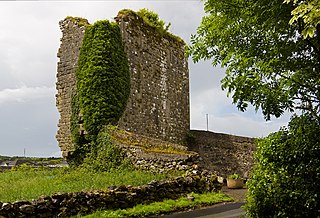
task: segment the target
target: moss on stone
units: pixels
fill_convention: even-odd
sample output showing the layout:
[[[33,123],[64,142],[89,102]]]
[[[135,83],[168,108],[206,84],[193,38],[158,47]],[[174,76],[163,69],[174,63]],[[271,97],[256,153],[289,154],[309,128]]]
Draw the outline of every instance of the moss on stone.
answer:
[[[175,144],[160,140],[126,131],[113,126],[108,125],[108,131],[113,142],[117,144],[119,144],[131,147],[132,146],[141,147],[146,153],[169,154],[175,154],[184,155],[193,154],[193,153],[187,150],[187,147],[176,144]]]

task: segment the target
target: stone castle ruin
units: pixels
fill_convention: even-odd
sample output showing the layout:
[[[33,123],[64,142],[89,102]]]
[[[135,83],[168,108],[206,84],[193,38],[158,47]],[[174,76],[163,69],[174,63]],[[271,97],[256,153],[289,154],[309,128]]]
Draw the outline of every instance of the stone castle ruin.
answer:
[[[167,34],[162,34],[155,28],[149,25],[139,16],[133,12],[129,11],[118,15],[115,19],[120,28],[121,35],[129,65],[130,77],[130,94],[124,111],[118,123],[119,128],[132,132],[151,137],[173,142],[181,142],[190,128],[189,119],[189,76],[187,60],[184,53],[185,47],[185,43],[177,38]],[[61,44],[57,55],[60,59],[58,63],[57,72],[57,83],[56,85],[58,92],[56,96],[57,107],[60,114],[57,137],[58,143],[64,157],[68,157],[75,149],[71,134],[72,104],[72,97],[76,92],[76,73],[78,65],[80,50],[88,22],[87,19],[68,17],[59,23],[62,33]]]
[[[127,133],[117,132],[119,140],[114,143],[127,150],[127,157],[131,159],[134,165],[146,170],[183,169],[197,165],[222,176],[237,172],[246,177],[253,164],[252,152],[255,148],[253,139],[249,138],[194,130],[190,131],[189,92],[189,78],[188,65],[185,53],[185,44],[179,37],[172,35],[164,30],[153,26],[137,13],[129,10],[119,11],[114,23],[103,22],[93,28],[86,19],[73,17],[68,17],[59,22],[62,33],[61,43],[58,53],[60,59],[58,63],[56,104],[60,115],[57,138],[63,157],[73,159],[73,153],[79,149],[75,136],[91,135],[90,130],[85,128],[85,118],[84,109],[93,108],[91,112],[93,130],[97,123],[106,124],[103,116],[93,117],[106,109],[99,104],[117,95],[126,97],[126,101],[111,101],[111,108],[108,102],[102,106],[109,107],[112,113],[118,104],[123,108],[116,119],[116,125]],[[109,50],[115,46],[124,53],[122,57],[127,67],[128,75],[128,86],[117,85],[117,70],[112,69],[114,74],[95,79],[98,83],[94,83],[95,74],[87,76],[87,81],[80,81],[79,71],[91,66],[84,62],[85,59],[96,61],[102,65],[115,57],[119,59],[118,53]],[[151,144],[158,148],[165,146],[179,152],[173,153],[149,152],[142,146]],[[82,109],[75,110],[79,104],[75,99],[82,91],[86,98],[82,103]],[[91,95],[95,95],[95,89],[103,93],[93,104],[87,102]],[[120,37],[121,44],[115,45],[117,41],[107,37],[112,34],[114,29]],[[92,50],[91,40],[96,42],[95,46],[102,46],[103,51]],[[102,31],[106,38],[97,32],[109,25],[110,31]],[[111,63],[112,68],[118,68],[119,63]],[[187,141],[189,136],[188,147],[179,145]],[[82,57],[82,52],[86,52],[90,57]],[[126,84],[122,77],[120,80],[120,84]],[[108,82],[108,77],[114,77],[114,80]],[[122,87],[126,87],[128,95],[124,92]],[[87,42],[86,37],[94,36]],[[104,87],[98,90],[96,85]],[[99,55],[91,57],[91,53]],[[137,135],[145,137],[137,139]],[[103,92],[105,87],[109,92]],[[78,128],[73,128],[75,123]],[[88,94],[92,88],[94,91]],[[86,91],[81,90],[84,86]]]

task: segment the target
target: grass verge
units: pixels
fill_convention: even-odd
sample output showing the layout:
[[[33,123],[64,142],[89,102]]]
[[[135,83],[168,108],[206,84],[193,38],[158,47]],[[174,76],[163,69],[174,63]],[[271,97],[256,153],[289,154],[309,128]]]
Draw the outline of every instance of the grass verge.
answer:
[[[93,173],[82,170],[75,170],[67,168],[65,169],[43,170],[36,170],[32,169],[26,170],[10,171],[0,172],[1,179],[0,188],[0,202],[12,202],[18,200],[28,200],[35,199],[43,195],[49,196],[58,192],[62,193],[69,192],[103,190],[111,186],[128,185],[138,186],[139,185],[145,184],[153,180],[159,180],[179,175],[179,173],[175,172],[171,174],[159,174],[143,171],[131,170],[127,170],[108,172],[99,172]]]
[[[166,200],[162,202],[158,202],[152,203],[148,205],[140,204],[132,208],[126,209],[98,211],[90,215],[84,216],[76,216],[79,217],[91,218],[106,217],[110,218],[129,217],[146,217],[155,216],[163,214],[166,214],[178,211],[181,211],[189,209],[193,209],[197,208],[201,206],[207,206],[219,203],[226,202],[230,202],[234,200],[226,195],[222,193],[210,192],[211,193],[198,194],[192,193],[187,197],[182,197],[176,200]]]

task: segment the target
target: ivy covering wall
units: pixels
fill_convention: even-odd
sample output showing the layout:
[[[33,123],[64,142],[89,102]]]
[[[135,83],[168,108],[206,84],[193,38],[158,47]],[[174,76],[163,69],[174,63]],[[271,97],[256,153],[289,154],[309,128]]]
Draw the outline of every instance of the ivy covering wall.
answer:
[[[94,25],[87,27],[84,38],[82,47],[80,53],[78,69],[76,76],[77,80],[77,91],[78,89],[80,111],[83,115],[84,126],[89,136],[94,138],[102,127],[108,123],[116,124],[125,109],[130,90],[130,76],[128,63],[121,37],[119,25],[105,20],[96,22]]]
[[[110,22],[106,20],[102,20],[86,27],[85,33],[80,52],[76,77],[77,92],[72,99],[72,116],[71,127],[73,142],[75,145],[75,151],[72,158],[79,159],[77,156],[84,156],[91,149],[90,147],[96,139],[101,129],[108,124],[116,124],[121,116],[126,106],[130,90],[130,77],[128,61],[124,49],[121,36],[120,29],[117,23]]]

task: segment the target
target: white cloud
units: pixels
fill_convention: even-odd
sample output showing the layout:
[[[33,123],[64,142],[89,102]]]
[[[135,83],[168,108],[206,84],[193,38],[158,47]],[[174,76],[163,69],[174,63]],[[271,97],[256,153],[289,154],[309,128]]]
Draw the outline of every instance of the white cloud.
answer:
[[[191,129],[196,129],[207,130],[207,125],[206,114],[208,114],[209,119],[209,123],[208,127],[209,131],[220,132],[235,135],[254,137],[263,137],[268,135],[269,133],[278,131],[281,126],[286,126],[290,117],[289,113],[278,119],[274,119],[271,121],[266,122],[263,117],[260,110],[256,113],[252,107],[249,107],[247,111],[243,112],[237,110],[236,106],[232,104],[232,99],[227,97],[225,92],[217,87],[213,87],[210,89],[204,90],[201,92],[191,93]]]
[[[0,104],[12,102],[25,102],[29,100],[33,100],[35,99],[53,97],[55,92],[55,88],[53,87],[44,87],[46,86],[40,87],[31,87],[21,86],[21,87],[13,89],[5,89],[1,91],[0,92]]]
[[[287,122],[285,119],[283,119],[271,122],[258,121],[249,117],[245,117],[240,114],[235,114],[235,113],[227,116],[219,117],[215,117],[211,118],[210,123],[210,128],[215,129],[219,132],[229,133],[235,135],[247,136],[252,137],[264,137],[273,132],[277,132],[281,126],[286,126]]]

